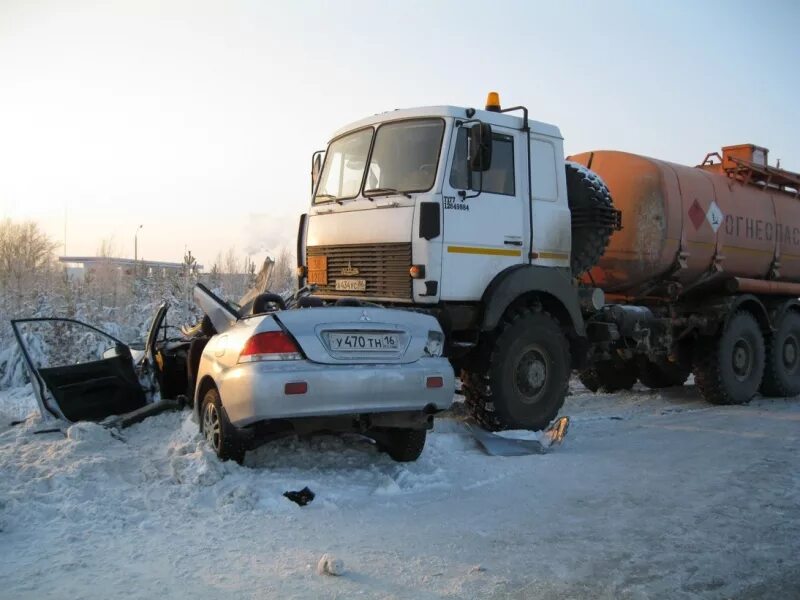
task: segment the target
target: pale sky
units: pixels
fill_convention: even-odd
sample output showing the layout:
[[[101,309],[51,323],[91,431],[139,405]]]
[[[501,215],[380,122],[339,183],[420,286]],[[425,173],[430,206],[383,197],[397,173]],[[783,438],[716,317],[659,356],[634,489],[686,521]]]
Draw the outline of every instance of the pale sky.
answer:
[[[186,246],[209,268],[216,254],[232,246],[256,257],[294,243],[298,216],[308,205],[310,157],[339,126],[368,115],[402,107],[445,104],[482,107],[488,90],[498,90],[504,105],[527,104],[532,118],[560,126],[568,153],[615,148],[693,165],[723,145],[748,142],[766,146],[783,167],[800,171],[798,1],[652,1],[390,2],[146,1],[0,0],[0,217],[36,219],[63,245],[65,221],[68,254],[95,254],[103,238],[112,238],[122,255],[133,256],[133,238],[138,224],[140,257],[179,261]]]

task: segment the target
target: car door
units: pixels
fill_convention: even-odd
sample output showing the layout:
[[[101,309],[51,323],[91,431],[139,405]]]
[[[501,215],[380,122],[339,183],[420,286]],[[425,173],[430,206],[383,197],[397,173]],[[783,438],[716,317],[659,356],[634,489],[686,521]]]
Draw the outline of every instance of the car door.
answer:
[[[12,327],[30,375],[42,415],[64,419],[68,421],[99,421],[111,415],[123,414],[144,406],[147,400],[136,373],[130,348],[115,337],[97,328],[77,320],[61,318],[12,319]]]
[[[522,167],[525,156],[524,148],[520,148],[519,131],[493,126],[491,168],[484,173],[467,171],[467,137],[469,125],[455,129],[455,141],[452,145],[448,162],[450,168],[443,184],[443,235],[441,300],[478,300],[495,275],[507,268],[523,262],[523,251],[527,246],[528,218],[523,199],[527,193],[522,187],[520,173],[526,172]]]

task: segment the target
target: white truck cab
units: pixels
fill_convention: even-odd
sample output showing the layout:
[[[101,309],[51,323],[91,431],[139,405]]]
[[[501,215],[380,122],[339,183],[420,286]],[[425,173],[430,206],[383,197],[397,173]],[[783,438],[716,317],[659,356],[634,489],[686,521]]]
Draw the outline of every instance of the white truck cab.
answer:
[[[512,266],[522,264],[569,268],[570,251],[570,222],[561,134],[556,126],[529,120],[527,132],[519,116],[447,106],[395,110],[355,122],[337,131],[332,138],[314,192],[308,218],[306,243],[310,283],[317,283],[320,297],[358,296],[376,301],[433,305],[442,301],[478,301],[495,275]],[[492,156],[489,170],[469,174],[467,156],[469,131],[478,121],[491,124]],[[419,266],[412,279],[408,273],[412,265]]]
[[[565,161],[559,128],[529,119],[526,107],[501,110],[498,94],[491,92],[485,110],[448,106],[405,109],[379,114],[351,124],[334,133],[326,151],[312,157],[312,198],[309,213],[301,218],[298,240],[298,271],[301,284],[314,284],[322,301],[369,302],[427,310],[437,316],[447,336],[447,353],[462,378],[462,387],[477,419],[490,428],[525,427],[535,429],[546,427],[562,405],[573,360],[584,351],[585,333],[576,278],[600,257],[619,218],[602,181],[585,168]]]

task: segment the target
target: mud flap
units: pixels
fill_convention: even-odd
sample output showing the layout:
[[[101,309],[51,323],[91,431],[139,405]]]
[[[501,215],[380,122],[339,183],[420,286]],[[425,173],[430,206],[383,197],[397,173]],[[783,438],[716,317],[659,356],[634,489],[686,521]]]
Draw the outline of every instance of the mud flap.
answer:
[[[536,454],[545,454],[555,447],[561,445],[567,433],[570,422],[569,417],[563,416],[557,419],[546,429],[542,433],[545,443],[535,439],[527,439],[511,438],[485,430],[478,423],[471,419],[463,423],[467,430],[489,455],[496,456],[520,456]]]
[[[464,423],[467,430],[481,446],[488,455],[495,456],[521,456],[537,454],[546,454],[549,449],[537,440],[527,439],[519,439],[509,438],[487,431],[479,426],[476,422],[469,420]]]

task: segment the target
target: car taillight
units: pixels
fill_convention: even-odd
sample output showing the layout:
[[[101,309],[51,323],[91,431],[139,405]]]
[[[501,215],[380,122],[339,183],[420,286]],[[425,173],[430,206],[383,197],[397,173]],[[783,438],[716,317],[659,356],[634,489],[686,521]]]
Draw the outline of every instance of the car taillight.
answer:
[[[239,362],[248,362],[272,360],[296,360],[302,358],[299,349],[293,339],[287,334],[281,331],[276,332],[267,332],[259,333],[248,339],[239,357]]]

